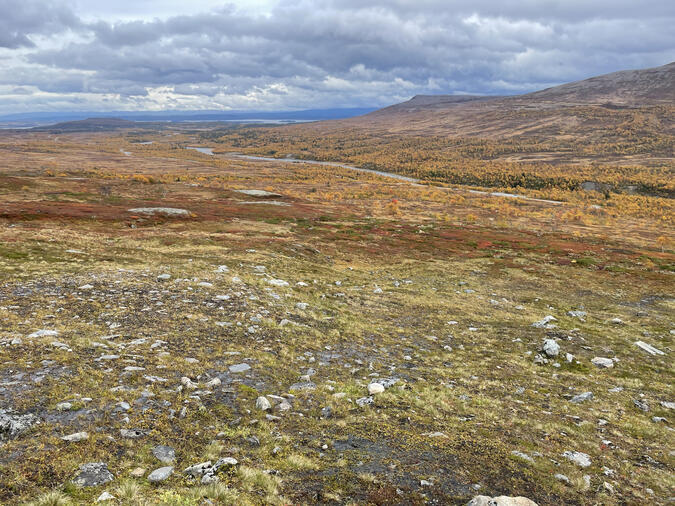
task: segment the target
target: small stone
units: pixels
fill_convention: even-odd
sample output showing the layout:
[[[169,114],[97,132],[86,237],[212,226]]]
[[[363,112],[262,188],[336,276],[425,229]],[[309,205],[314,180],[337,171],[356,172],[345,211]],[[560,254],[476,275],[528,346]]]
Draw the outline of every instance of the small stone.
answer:
[[[165,273],[157,276],[157,280],[160,281],[167,281],[171,279],[171,275],[167,273]]]
[[[246,363],[239,363],[241,364],[237,364],[230,366],[229,367],[229,371],[232,373],[240,373],[245,372],[251,369],[251,367]]]
[[[570,399],[570,402],[575,403],[579,403],[594,399],[593,398],[593,393],[591,392],[586,392],[577,395]]]
[[[140,478],[144,476],[146,472],[146,469],[139,467],[137,467],[130,472],[130,476],[134,477],[135,478]]]
[[[585,468],[591,466],[591,461],[590,456],[582,452],[574,451],[566,451],[561,455],[581,467]]]
[[[59,333],[59,332],[55,330],[49,330],[43,329],[32,333],[27,336],[27,338],[31,339],[41,337],[54,337],[60,334]]]
[[[613,368],[614,366],[614,361],[611,359],[603,357],[594,357],[591,361],[594,365],[600,368]]]
[[[259,396],[256,401],[256,408],[260,410],[265,411],[271,410],[272,406],[268,399],[264,396]]]
[[[329,406],[325,406],[327,407],[322,408],[321,413],[321,417],[325,419],[331,418],[333,415],[333,411],[331,407]]]
[[[278,287],[286,287],[290,285],[287,281],[279,279],[268,279],[267,281],[270,285]]]
[[[111,481],[115,478],[110,472],[106,464],[102,462],[98,462],[96,463],[89,463],[81,465],[79,469],[79,474],[73,479],[73,483],[78,486],[83,487],[99,486]]]
[[[634,399],[633,402],[636,407],[641,410],[645,412],[651,411],[649,406],[646,402],[636,399]]]
[[[530,499],[520,496],[516,497],[502,496],[495,497],[483,496],[476,496],[469,502],[468,502],[466,506],[537,506],[537,504]]]
[[[77,432],[79,433],[74,433],[69,435],[63,436],[61,439],[65,441],[72,442],[79,442],[88,439],[89,435],[87,432]]]
[[[530,456],[522,452],[515,450],[511,451],[512,456],[513,455],[529,462],[534,463],[534,459]]]
[[[637,342],[633,343],[641,349],[652,355],[665,355],[665,353],[650,345],[649,344],[642,341],[635,341]]]
[[[570,482],[569,478],[566,475],[558,473],[554,477],[558,480],[569,484]]]
[[[0,409],[0,443],[6,440],[14,439],[26,432],[34,425],[39,423],[39,419],[34,415],[31,414],[17,415],[3,409]]]
[[[371,395],[380,394],[378,393],[383,393],[385,390],[384,386],[380,383],[374,382],[375,383],[370,383],[368,386],[368,393]]]
[[[541,350],[549,357],[557,357],[560,351],[560,348],[556,341],[552,339],[546,339],[543,344]]]
[[[170,477],[173,472],[174,468],[170,466],[160,468],[156,469],[148,475],[148,480],[152,483],[158,483],[164,481]]]
[[[549,322],[556,321],[557,321],[557,319],[551,315],[548,315],[541,320],[533,323],[531,327],[540,328],[552,328],[556,326],[554,325]]]
[[[115,498],[113,495],[106,491],[105,491],[97,498],[96,503],[105,502],[105,501],[114,500]]]
[[[302,381],[304,382],[299,382],[294,384],[290,386],[289,390],[294,391],[298,391],[315,390],[316,388],[316,384],[310,381]]]
[[[374,400],[372,396],[370,397],[363,397],[356,400],[356,404],[361,407],[365,407],[365,406],[373,404]]]
[[[69,402],[61,402],[56,405],[56,409],[59,411],[67,411],[71,409],[72,408],[72,404]]]

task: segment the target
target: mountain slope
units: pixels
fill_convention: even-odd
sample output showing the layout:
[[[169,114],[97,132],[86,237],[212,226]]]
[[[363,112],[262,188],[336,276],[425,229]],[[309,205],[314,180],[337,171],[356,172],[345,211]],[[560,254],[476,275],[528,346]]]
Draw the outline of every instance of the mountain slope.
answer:
[[[615,129],[627,121],[627,115],[615,112],[620,110],[640,111],[647,115],[647,127],[666,133],[673,133],[673,118],[672,109],[675,102],[675,62],[661,67],[617,72],[522,95],[505,97],[451,96],[418,96],[409,101],[382,109],[366,115],[330,124],[329,129],[342,128],[362,128],[370,131],[417,135],[432,135],[493,138],[497,137],[542,136],[548,137],[577,135]]]

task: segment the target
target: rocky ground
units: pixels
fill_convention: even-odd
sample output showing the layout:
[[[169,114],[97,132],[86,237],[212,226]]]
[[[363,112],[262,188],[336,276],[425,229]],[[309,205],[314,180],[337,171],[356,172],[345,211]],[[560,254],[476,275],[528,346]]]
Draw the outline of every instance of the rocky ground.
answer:
[[[229,190],[177,184],[161,184],[163,211],[149,212],[158,202],[147,197],[147,181],[127,182],[114,202],[105,194],[86,204],[108,212],[103,221],[79,214],[60,216],[53,210],[82,205],[82,197],[56,201],[40,193],[20,198],[14,181],[3,190],[11,201],[0,220],[0,502],[4,504],[311,504],[487,504],[487,496],[523,496],[500,504],[539,504],[668,504],[673,498],[673,323],[672,253],[632,245],[618,236],[604,240],[432,220],[424,209],[401,216],[372,215],[361,206],[285,198],[284,184],[264,186],[286,205],[242,205],[267,196],[249,192],[238,205]],[[255,181],[232,172],[233,187],[261,190]],[[15,210],[22,204],[52,209],[44,216],[22,215]],[[28,173],[20,173],[22,184],[42,185]],[[110,183],[87,174],[86,183],[98,187]],[[70,184],[64,174],[44,184]]]

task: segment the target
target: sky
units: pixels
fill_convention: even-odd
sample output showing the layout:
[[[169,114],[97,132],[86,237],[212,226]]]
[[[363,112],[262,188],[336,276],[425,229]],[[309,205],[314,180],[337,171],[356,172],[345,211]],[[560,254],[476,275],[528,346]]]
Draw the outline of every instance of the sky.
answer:
[[[675,61],[675,0],[240,0],[226,2],[211,0],[0,0],[0,114],[43,111],[186,110],[287,110],[347,107],[379,107],[406,100],[417,94],[517,94],[619,70],[659,66]]]

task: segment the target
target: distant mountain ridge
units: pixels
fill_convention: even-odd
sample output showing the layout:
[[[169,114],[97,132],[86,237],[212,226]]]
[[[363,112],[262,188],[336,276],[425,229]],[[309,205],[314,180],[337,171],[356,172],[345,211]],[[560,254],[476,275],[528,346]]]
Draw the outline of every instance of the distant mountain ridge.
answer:
[[[591,121],[576,108],[630,109],[635,108],[653,108],[656,115],[653,120],[665,132],[673,132],[673,115],[654,109],[675,107],[675,62],[663,66],[649,69],[620,71],[521,95],[507,96],[465,96],[459,95],[417,96],[406,102],[386,107],[363,116],[315,126],[329,130],[344,128],[362,128],[367,130],[401,134],[482,137],[506,137],[524,135],[576,135],[604,128],[608,125]]]
[[[93,118],[116,118],[130,121],[179,122],[204,121],[239,121],[262,120],[315,121],[333,119],[342,119],[365,114],[376,110],[376,108],[334,108],[330,109],[314,109],[287,111],[219,111],[215,110],[171,111],[121,111],[101,112],[94,111],[72,112],[43,112],[19,113],[0,116],[0,122],[23,124],[30,126],[59,123],[71,121],[81,121]]]

